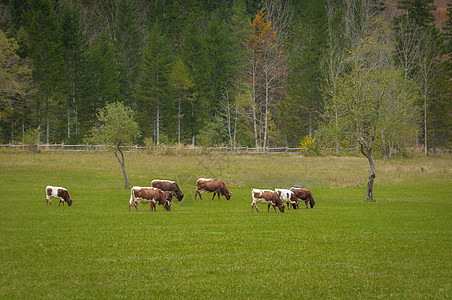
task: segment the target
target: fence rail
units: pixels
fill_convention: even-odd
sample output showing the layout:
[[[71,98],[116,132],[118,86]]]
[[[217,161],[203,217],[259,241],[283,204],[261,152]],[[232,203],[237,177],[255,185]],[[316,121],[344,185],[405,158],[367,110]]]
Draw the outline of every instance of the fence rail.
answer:
[[[253,154],[282,154],[286,153],[291,154],[298,154],[308,149],[304,148],[276,147],[254,148],[256,147],[231,147],[227,146],[221,147],[208,147],[186,146],[163,146],[147,147],[134,145],[132,146],[120,146],[125,152],[152,151],[177,151],[190,153],[191,152],[195,153],[212,152],[228,153]],[[81,152],[98,151],[106,151],[114,146],[102,145],[94,145],[80,144],[76,145],[56,144],[24,145],[20,144],[0,144],[0,149],[28,150],[31,147],[42,150],[49,151]],[[339,151],[357,151],[359,148],[344,148]],[[336,151],[332,148],[319,148],[323,151]]]
[[[147,147],[135,145],[130,146],[120,146],[126,152],[155,152],[162,153],[167,152],[188,153],[226,153],[249,154],[304,154],[307,149],[305,148],[275,147],[256,148],[252,147],[231,147],[227,146],[221,147],[208,147],[186,146],[161,146]],[[77,145],[55,144],[26,145],[16,144],[0,144],[0,149],[11,149],[20,151],[29,150],[59,151],[70,152],[80,152],[103,151],[113,148],[113,146],[105,145],[93,145],[81,144]],[[353,148],[340,148],[338,152],[350,152],[359,151],[358,147]],[[436,149],[436,152],[450,154],[450,149]],[[318,150],[325,151],[336,152],[336,148],[321,148]]]

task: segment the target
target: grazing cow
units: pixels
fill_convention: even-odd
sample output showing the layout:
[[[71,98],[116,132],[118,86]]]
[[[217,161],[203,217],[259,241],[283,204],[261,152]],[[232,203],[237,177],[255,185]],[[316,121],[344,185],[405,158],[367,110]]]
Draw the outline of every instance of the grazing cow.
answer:
[[[288,205],[288,209],[290,209],[291,204],[295,210],[296,208],[297,200],[296,196],[292,191],[285,189],[275,189],[275,191],[280,197],[282,201],[287,203]]]
[[[173,181],[165,180],[153,180],[151,183],[152,187],[158,188],[164,191],[168,191],[172,192],[177,199],[178,201],[182,201],[184,195],[181,191],[177,183]]]
[[[141,203],[150,203],[150,210],[156,211],[155,204],[163,205],[167,211],[171,211],[172,192],[166,191],[162,191],[161,189],[150,187],[142,187],[134,186],[131,190],[131,195],[129,203],[129,211],[132,204],[134,205],[137,211],[138,211],[137,205]]]
[[[216,194],[218,195],[218,200],[220,200],[220,195],[223,195],[229,201],[232,194],[227,188],[224,182],[219,180],[201,178],[197,180],[197,188],[195,192],[195,201],[198,194],[199,194],[200,199],[202,200],[201,194],[205,192],[212,192],[214,193],[212,199],[212,201]]]
[[[280,197],[277,192],[276,192],[269,190],[265,190],[253,189],[251,194],[253,199],[252,204],[251,202],[252,211],[253,213],[253,208],[255,207],[257,212],[259,212],[257,208],[257,203],[259,203],[268,204],[268,208],[267,212],[269,212],[270,204],[274,209],[276,213],[276,205],[283,214],[284,210],[285,204],[283,204]]]
[[[63,207],[65,202],[67,202],[68,206],[72,206],[72,201],[66,188],[61,187],[47,186],[46,189],[46,207],[48,203],[49,203],[51,207],[51,198],[60,198],[59,207],[61,203],[63,203]]]
[[[303,188],[300,188],[292,187],[290,190],[294,193],[297,199],[297,209],[298,207],[298,200],[302,200],[305,201],[306,209],[308,209],[308,202],[311,208],[313,208],[316,203],[313,198],[312,193],[311,191]]]

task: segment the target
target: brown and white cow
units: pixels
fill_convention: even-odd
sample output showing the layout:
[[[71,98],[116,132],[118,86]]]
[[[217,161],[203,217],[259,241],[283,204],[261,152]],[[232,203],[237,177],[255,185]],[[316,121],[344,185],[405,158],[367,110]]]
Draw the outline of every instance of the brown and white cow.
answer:
[[[291,190],[283,189],[275,189],[275,191],[280,197],[282,201],[287,203],[287,206],[289,210],[291,206],[292,205],[295,210],[297,207],[297,198],[295,194]]]
[[[150,183],[152,187],[158,188],[164,191],[168,191],[172,192],[177,199],[178,201],[182,201],[184,195],[181,191],[177,183],[173,181],[165,180],[154,180]]]
[[[227,188],[224,182],[219,180],[201,178],[197,180],[197,188],[195,192],[195,201],[198,194],[199,194],[200,199],[202,200],[201,194],[205,192],[212,192],[214,193],[212,199],[212,201],[216,194],[218,195],[218,200],[220,200],[220,195],[225,196],[225,198],[229,201],[232,194]]]
[[[67,202],[68,206],[72,206],[72,201],[66,188],[61,187],[47,186],[46,189],[46,205],[50,204],[51,207],[51,198],[60,198],[59,207],[61,203],[63,203],[63,207],[65,202]]]
[[[167,211],[171,211],[172,192],[167,191],[163,191],[160,189],[152,187],[142,187],[134,186],[131,190],[131,195],[129,203],[129,211],[132,204],[133,204],[138,212],[137,206],[141,203],[150,203],[150,210],[156,210],[155,206],[156,204],[163,205]]]
[[[303,188],[299,188],[293,187],[289,190],[292,191],[294,193],[297,198],[297,203],[296,205],[298,209],[298,200],[301,200],[305,201],[306,209],[308,209],[308,202],[311,208],[313,208],[316,203],[313,198],[312,193],[311,191]]]
[[[257,203],[269,204],[268,205],[268,210],[267,210],[269,213],[269,209],[272,205],[276,213],[276,207],[278,207],[281,212],[284,213],[285,203],[284,205],[278,193],[270,190],[267,190],[253,189],[251,194],[253,199],[252,204],[251,202],[252,211],[253,213],[253,208],[256,208],[256,211],[259,212],[257,208]]]

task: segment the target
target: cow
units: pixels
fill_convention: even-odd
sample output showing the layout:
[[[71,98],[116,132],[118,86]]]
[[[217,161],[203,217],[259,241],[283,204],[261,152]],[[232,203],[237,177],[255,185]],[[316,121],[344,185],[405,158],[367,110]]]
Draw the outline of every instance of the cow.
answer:
[[[49,203],[51,207],[51,198],[60,198],[59,207],[61,203],[63,203],[63,207],[65,202],[67,202],[68,206],[72,206],[72,200],[69,195],[68,190],[62,187],[47,186],[46,189],[46,207]]]
[[[259,212],[257,208],[257,203],[259,203],[268,204],[268,208],[267,212],[269,212],[270,204],[274,209],[276,213],[276,205],[283,214],[284,212],[285,204],[282,202],[280,197],[277,192],[271,191],[272,190],[267,190],[253,189],[251,193],[253,200],[251,204],[252,209],[252,213],[255,206],[257,212]]]
[[[137,206],[141,203],[150,203],[150,211],[156,211],[155,204],[163,205],[167,211],[171,211],[172,192],[167,191],[163,191],[160,189],[152,187],[144,187],[134,186],[131,190],[131,195],[129,203],[129,211],[132,204],[134,205],[137,212],[138,210]]]
[[[297,202],[297,198],[295,194],[291,191],[286,189],[275,189],[275,191],[280,197],[282,201],[287,203],[288,207],[289,210],[291,205],[294,209],[296,209]]]
[[[299,188],[293,187],[289,190],[292,191],[294,193],[297,199],[297,202],[296,206],[298,209],[298,200],[302,200],[305,201],[306,209],[308,209],[308,202],[311,208],[313,208],[316,203],[313,198],[312,193],[311,191],[303,188]]]
[[[212,192],[214,193],[212,199],[212,201],[217,193],[218,197],[218,200],[220,200],[220,195],[225,196],[225,198],[229,201],[232,194],[227,188],[224,182],[219,180],[200,178],[199,178],[196,183],[197,184],[197,188],[195,192],[195,201],[198,194],[199,194],[200,199],[202,200],[201,194],[205,192]]]
[[[154,180],[150,183],[152,187],[158,188],[164,191],[168,191],[172,192],[177,199],[178,201],[182,201],[184,195],[181,191],[177,183],[173,181],[165,180]]]

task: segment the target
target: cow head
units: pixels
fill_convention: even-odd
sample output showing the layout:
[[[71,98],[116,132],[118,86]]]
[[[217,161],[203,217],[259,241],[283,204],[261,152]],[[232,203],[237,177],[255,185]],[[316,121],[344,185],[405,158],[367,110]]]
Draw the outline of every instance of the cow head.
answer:
[[[63,198],[64,198],[68,205],[69,206],[71,206],[73,201],[72,200],[70,197],[68,192],[66,191],[63,193],[65,194]]]
[[[309,202],[311,208],[313,208],[316,203],[311,195],[311,198]]]
[[[282,201],[280,197],[280,193],[276,193],[275,191],[276,201],[276,206],[277,204],[279,211],[280,209],[280,212],[284,213],[285,205]]]
[[[225,198],[228,200],[230,200],[232,193],[228,191],[228,192],[224,194]]]
[[[184,196],[184,194],[180,192],[181,193],[175,193],[175,195],[178,201],[182,201],[182,200]]]
[[[164,196],[164,201],[165,201],[163,205],[164,205],[164,207],[167,211],[171,211],[172,194],[172,192],[168,191],[162,191],[162,192]]]

